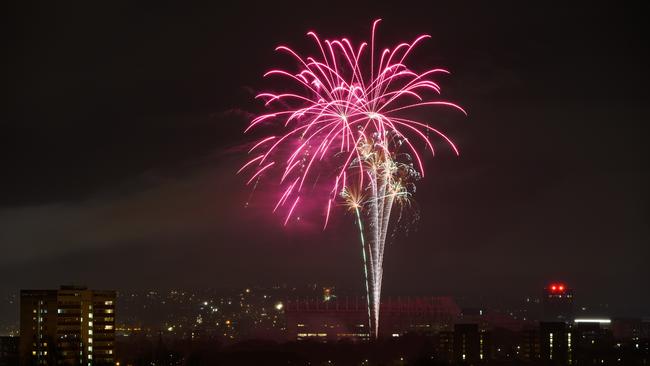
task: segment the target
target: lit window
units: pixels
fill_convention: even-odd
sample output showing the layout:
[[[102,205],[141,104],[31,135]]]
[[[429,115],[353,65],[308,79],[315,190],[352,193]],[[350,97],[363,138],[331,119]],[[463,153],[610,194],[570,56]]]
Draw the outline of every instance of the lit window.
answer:
[[[111,325],[105,325],[104,329],[107,330],[112,330],[113,328],[113,326]]]
[[[105,300],[104,305],[113,305],[113,301],[106,301]]]

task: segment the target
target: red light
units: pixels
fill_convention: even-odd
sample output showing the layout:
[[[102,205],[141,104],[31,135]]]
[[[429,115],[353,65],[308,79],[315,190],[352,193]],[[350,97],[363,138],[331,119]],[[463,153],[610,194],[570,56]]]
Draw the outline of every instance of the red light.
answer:
[[[556,293],[561,292],[559,293],[564,293],[567,288],[565,284],[563,283],[551,283],[548,288],[550,291],[551,292]]]

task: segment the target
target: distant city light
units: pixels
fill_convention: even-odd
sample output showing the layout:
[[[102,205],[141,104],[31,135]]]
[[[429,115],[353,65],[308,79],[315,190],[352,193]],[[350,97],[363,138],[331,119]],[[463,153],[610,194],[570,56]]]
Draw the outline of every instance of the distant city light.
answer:
[[[603,319],[594,318],[588,319],[590,318],[584,318],[582,319],[575,319],[574,322],[577,323],[592,323],[609,324],[611,323],[611,319],[601,318]]]
[[[279,311],[281,311],[283,308],[284,307],[282,302],[279,302],[275,304],[275,309]]]

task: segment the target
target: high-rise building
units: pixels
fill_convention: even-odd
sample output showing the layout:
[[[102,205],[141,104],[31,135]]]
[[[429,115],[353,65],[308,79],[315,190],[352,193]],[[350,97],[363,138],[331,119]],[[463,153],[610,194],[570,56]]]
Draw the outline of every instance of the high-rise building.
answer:
[[[540,356],[543,363],[548,364],[569,365],[573,364],[573,350],[575,341],[572,333],[566,322],[540,322]]]
[[[59,290],[21,290],[20,321],[21,334],[20,341],[20,355],[21,365],[99,365],[114,364],[115,336],[115,291],[98,291],[76,286],[62,286]]]
[[[54,347],[56,341],[57,319],[57,290],[22,290],[21,295],[20,318],[20,341],[19,348],[21,365],[56,365],[54,356],[55,352]]]
[[[435,333],[433,337],[434,345],[434,355],[435,359],[439,362],[450,362],[454,360],[454,332],[448,330],[446,331],[442,331]]]
[[[455,324],[454,329],[454,342],[453,340],[454,357],[457,362],[466,362],[473,363],[484,359],[486,353],[485,350],[485,343],[484,334],[479,333],[479,328],[477,324]]]
[[[572,328],[572,332],[575,336],[575,340],[574,344],[575,352],[574,358],[577,365],[604,363],[608,364],[621,363],[615,356],[613,352],[603,352],[603,350],[617,349],[614,346],[615,342],[610,328],[611,322],[609,319],[596,319],[576,319]]]
[[[558,321],[569,322],[573,320],[574,311],[573,307],[574,299],[574,294],[573,290],[563,283],[552,283],[544,289],[542,300],[543,321],[554,322]]]
[[[529,327],[520,331],[519,350],[519,359],[526,362],[533,362],[539,360],[540,356],[540,334],[539,330],[540,329]]]

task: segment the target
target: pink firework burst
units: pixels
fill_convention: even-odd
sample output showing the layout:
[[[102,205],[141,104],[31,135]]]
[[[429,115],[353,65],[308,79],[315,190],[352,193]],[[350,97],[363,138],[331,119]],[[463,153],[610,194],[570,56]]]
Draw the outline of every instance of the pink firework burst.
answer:
[[[346,172],[354,160],[361,158],[358,146],[376,133],[384,137],[388,131],[401,137],[415,159],[421,176],[425,173],[421,154],[409,137],[422,140],[433,155],[434,151],[429,135],[438,135],[458,154],[458,150],[451,140],[428,122],[407,118],[405,112],[412,109],[440,106],[450,107],[466,113],[458,104],[438,99],[440,87],[432,78],[437,74],[448,74],[446,70],[438,68],[417,72],[410,69],[406,63],[407,57],[418,44],[431,36],[422,34],[410,42],[401,43],[390,49],[386,48],[375,54],[375,30],[380,20],[376,20],[372,27],[370,46],[364,42],[355,47],[348,39],[332,40],[321,40],[314,31],[306,34],[313,39],[318,49],[317,55],[304,57],[287,46],[280,46],[275,49],[293,56],[301,68],[296,72],[275,69],[268,71],[264,77],[282,77],[291,90],[281,93],[264,92],[257,95],[268,107],[279,106],[275,111],[254,118],[245,132],[263,125],[272,124],[283,127],[282,133],[261,138],[248,152],[254,156],[237,172],[252,171],[246,184],[250,184],[272,170],[280,170],[280,182],[284,187],[273,211],[285,208],[285,225],[297,210],[307,182],[324,160],[344,157],[331,176],[331,196],[324,204],[326,208],[325,225],[340,190],[348,184]],[[357,184],[363,185],[364,174],[360,174]]]

